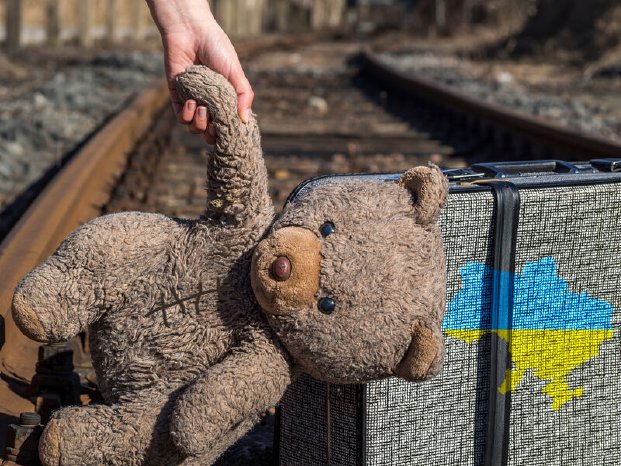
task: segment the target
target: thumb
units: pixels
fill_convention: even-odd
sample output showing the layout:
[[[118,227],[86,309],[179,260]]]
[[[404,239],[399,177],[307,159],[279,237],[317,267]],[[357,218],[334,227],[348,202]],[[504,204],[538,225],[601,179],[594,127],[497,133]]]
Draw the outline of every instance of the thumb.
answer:
[[[243,123],[247,123],[249,121],[251,109],[254,98],[254,93],[248,80],[245,76],[240,66],[238,70],[230,75],[230,81],[236,92],[238,100],[238,113]]]

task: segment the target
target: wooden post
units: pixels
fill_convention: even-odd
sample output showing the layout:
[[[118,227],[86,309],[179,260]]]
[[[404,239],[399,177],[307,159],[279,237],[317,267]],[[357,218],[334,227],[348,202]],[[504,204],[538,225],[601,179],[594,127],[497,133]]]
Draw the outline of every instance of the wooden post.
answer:
[[[261,32],[264,33],[271,30],[273,27],[274,14],[272,2],[271,0],[262,0],[262,17]]]
[[[14,54],[19,51],[21,43],[21,0],[6,0],[6,46],[8,54]]]
[[[339,27],[343,24],[345,15],[346,7],[346,0],[331,0],[326,2],[327,11],[326,13],[327,17],[326,18],[327,26],[330,28],[335,28]]]
[[[262,0],[246,0],[244,3],[244,8],[240,12],[245,20],[241,23],[244,25],[242,29],[244,35],[254,37],[258,36],[262,33],[263,15],[263,4]]]
[[[78,36],[79,44],[84,47],[90,47],[93,43],[92,27],[93,25],[93,10],[92,6],[93,0],[79,0],[78,5]]]
[[[145,0],[131,0],[131,36],[134,41],[138,42],[144,39],[144,28],[143,17],[144,19],[143,9],[145,5]]]
[[[277,32],[288,32],[289,28],[289,19],[291,6],[288,0],[274,0],[275,4],[274,6],[275,10],[275,28]]]
[[[323,0],[313,0],[313,3],[309,6],[311,18],[310,23],[311,30],[318,31],[323,28],[323,26],[325,15],[325,5]]]
[[[235,36],[237,31],[236,30],[236,18],[235,18],[237,7],[237,0],[218,0],[215,7],[216,8],[218,21],[227,34],[231,36]]]
[[[46,40],[48,45],[56,47],[60,42],[60,33],[61,29],[60,16],[60,4],[59,0],[46,0]]]
[[[263,28],[263,0],[255,0],[255,4],[253,5],[252,34],[256,36],[260,36],[262,32]]]
[[[289,2],[289,10],[287,18],[287,30],[290,31],[303,32],[308,31],[311,25],[311,10],[309,5],[305,3],[297,3]]]
[[[118,38],[118,29],[119,15],[118,0],[108,0],[108,8],[106,14],[106,25],[107,39],[109,43],[115,43]]]
[[[256,10],[257,0],[237,0],[237,7],[235,12],[236,22],[235,30],[238,37],[250,37],[255,35]]]
[[[462,25],[464,29],[470,29],[472,17],[473,0],[464,0],[462,7]]]
[[[435,20],[436,26],[438,30],[443,32],[446,27],[446,4],[445,0],[436,0],[435,5]]]
[[[228,9],[230,25],[230,30],[229,34],[231,37],[238,38],[242,35],[241,32],[243,28],[242,22],[242,18],[244,7],[245,0],[223,0],[228,4]]]
[[[231,35],[238,38],[243,37],[247,35],[247,26],[246,28],[248,11],[247,4],[247,0],[227,0],[232,6],[232,13],[233,23],[231,31]]]

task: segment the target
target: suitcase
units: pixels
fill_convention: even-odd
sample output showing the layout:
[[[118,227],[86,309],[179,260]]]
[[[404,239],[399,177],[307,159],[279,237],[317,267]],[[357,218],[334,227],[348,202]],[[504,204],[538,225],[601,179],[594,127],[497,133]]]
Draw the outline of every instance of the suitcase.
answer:
[[[469,169],[445,170],[450,182],[449,200],[440,220],[448,267],[447,310],[443,323],[447,352],[441,375],[419,385],[392,378],[361,385],[329,385],[304,376],[291,386],[280,404],[275,438],[277,463],[284,466],[330,465],[621,465],[621,353],[619,329],[621,322],[621,159],[601,159],[575,164],[555,160],[472,165]],[[315,178],[300,185],[289,198],[300,198],[319,184],[336,183],[353,176],[376,182],[395,181],[401,174],[341,175]]]

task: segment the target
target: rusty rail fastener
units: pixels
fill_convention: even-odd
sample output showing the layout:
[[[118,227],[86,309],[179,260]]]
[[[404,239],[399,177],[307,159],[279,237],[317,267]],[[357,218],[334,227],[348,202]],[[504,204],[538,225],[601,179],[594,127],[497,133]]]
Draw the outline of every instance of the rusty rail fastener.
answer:
[[[5,456],[8,463],[4,462],[5,465],[16,464],[23,466],[33,466],[41,464],[39,459],[38,448],[39,440],[44,427],[41,424],[41,418],[39,414],[30,412],[25,412],[20,414],[19,421],[19,425],[11,424],[8,426],[7,439],[5,451]]]
[[[36,367],[36,372],[31,383],[31,393],[37,412],[41,415],[43,422],[47,422],[52,412],[62,406],[75,405],[80,405],[80,383],[79,376],[74,372],[73,357],[73,350],[64,343],[56,343],[47,345],[42,345],[39,349],[39,361]]]

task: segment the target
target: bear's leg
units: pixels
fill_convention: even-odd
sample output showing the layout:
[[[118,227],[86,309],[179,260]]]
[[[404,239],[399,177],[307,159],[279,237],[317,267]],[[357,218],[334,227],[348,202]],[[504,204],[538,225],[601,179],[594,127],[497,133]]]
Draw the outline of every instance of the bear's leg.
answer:
[[[257,333],[249,342],[235,349],[219,363],[209,368],[207,372],[188,387],[178,399],[171,417],[170,425],[174,443],[183,453],[190,457],[201,458],[211,454],[220,454],[235,441],[259,419],[259,415],[269,407],[278,402],[287,387],[291,383],[292,368],[286,353],[269,339],[269,335],[261,335]]]
[[[399,364],[395,370],[395,375],[403,378],[409,381],[420,382],[428,379],[436,375],[441,371],[444,354],[444,338],[441,330],[438,324],[419,320],[412,325],[410,345],[404,358]]]
[[[140,394],[139,400],[112,406],[98,405],[65,408],[56,412],[47,425],[41,438],[39,449],[41,460],[45,466],[141,465],[146,464],[155,466],[180,464],[182,458],[171,442],[168,427],[168,420],[174,398],[165,397],[161,394]]]

